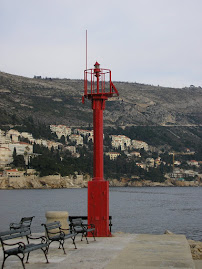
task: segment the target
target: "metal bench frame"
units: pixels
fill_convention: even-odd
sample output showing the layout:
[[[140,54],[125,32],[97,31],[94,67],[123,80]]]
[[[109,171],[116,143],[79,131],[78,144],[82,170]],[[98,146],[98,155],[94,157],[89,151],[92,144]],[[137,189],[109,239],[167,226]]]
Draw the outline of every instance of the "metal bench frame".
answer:
[[[18,257],[21,261],[23,268],[24,269],[25,269],[24,260],[26,252],[27,256],[26,263],[28,263],[29,256],[31,251],[37,250],[40,249],[42,250],[45,256],[47,264],[48,263],[49,263],[47,256],[48,245],[47,238],[44,236],[36,237],[30,236],[31,234],[30,228],[27,227],[19,229],[11,230],[3,232],[0,233],[0,239],[2,247],[3,253],[3,258],[2,269],[3,269],[6,259],[10,256],[14,255]],[[5,243],[5,241],[12,239],[17,239],[21,237],[21,241],[19,241],[15,243]],[[39,239],[41,240],[41,242],[36,244],[32,243],[30,243],[30,239],[32,240]],[[25,236],[27,241],[27,244],[23,242],[22,243],[22,237]],[[14,249],[10,247],[15,246]]]
[[[75,247],[75,249],[77,249],[75,241],[76,233],[72,232],[70,232],[70,229],[67,229],[61,228],[61,225],[59,221],[55,221],[55,222],[44,224],[40,224],[43,226],[44,226],[47,238],[48,238],[48,248],[47,252],[48,252],[50,244],[53,242],[59,242],[59,249],[60,249],[62,245],[62,247],[64,254],[66,254],[65,250],[64,245],[65,240],[71,238]],[[71,233],[65,234],[65,233],[64,231],[68,231]]]
[[[35,216],[31,216],[33,217],[25,217],[21,218],[20,222],[18,223],[11,223],[10,226],[10,230],[15,230],[20,228],[27,227],[30,229],[31,228],[31,224],[33,219]]]
[[[82,241],[84,236],[85,236],[87,243],[88,245],[89,243],[88,239],[87,236],[88,238],[88,233],[91,233],[94,238],[94,241],[96,241],[95,236],[95,228],[94,224],[84,224],[82,218],[78,218],[74,219],[71,219],[70,225],[70,229],[76,233],[77,234],[81,233],[82,234],[81,241]]]

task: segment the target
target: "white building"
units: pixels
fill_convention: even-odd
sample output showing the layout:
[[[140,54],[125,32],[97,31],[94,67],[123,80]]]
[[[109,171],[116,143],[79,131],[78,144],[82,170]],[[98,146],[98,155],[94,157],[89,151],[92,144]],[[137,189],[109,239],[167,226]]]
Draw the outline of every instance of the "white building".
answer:
[[[8,147],[0,147],[0,167],[5,167],[9,164],[13,162],[12,152],[13,153]]]
[[[33,145],[23,142],[20,142],[16,143],[12,143],[8,144],[8,147],[11,151],[13,155],[14,148],[16,148],[16,153],[17,155],[21,155],[32,154],[33,152]]]
[[[143,169],[146,169],[146,164],[144,163],[136,163],[136,167],[137,166]]]
[[[3,176],[10,178],[11,177],[22,177],[24,175],[25,171],[20,171],[17,169],[11,169],[9,170],[5,170],[3,174]]]
[[[19,141],[20,132],[16,131],[18,130],[10,129],[6,134],[7,138],[11,141],[14,142],[14,143]]]
[[[143,150],[148,151],[149,150],[149,146],[146,142],[137,140],[132,140],[132,147],[136,149],[145,149]]]
[[[199,167],[200,166],[198,162],[199,161],[193,160],[189,160],[191,161],[187,161],[187,164],[191,166]]]
[[[72,153],[72,154],[75,153],[76,153],[76,147],[74,146],[66,146],[65,149],[66,149]]]
[[[32,134],[31,134],[27,132],[23,132],[19,135],[22,135],[20,136],[27,139],[32,143],[34,143],[35,139],[33,138]]]
[[[123,135],[112,135],[110,136],[112,140],[112,147],[117,148],[119,148],[120,147],[122,151],[126,149],[131,145],[131,139]]]
[[[122,155],[121,154],[117,152],[109,152],[105,154],[108,156],[109,156],[110,160],[114,160],[118,158],[118,156]]]
[[[82,145],[83,147],[83,137],[81,135],[73,134],[69,136],[69,138],[71,141],[72,142],[76,142],[76,145]]]
[[[88,142],[91,142],[89,141],[94,142],[94,137],[95,136],[91,135],[89,136],[88,137]]]
[[[56,134],[59,139],[64,135],[66,139],[67,135],[69,135],[67,136],[71,135],[71,128],[64,125],[50,125],[50,127],[51,131],[56,133]]]
[[[62,144],[61,143],[48,140],[47,143],[48,150],[49,148],[50,150],[53,146],[54,149],[58,149],[60,145],[61,147]]]
[[[154,158],[147,158],[146,161],[146,167],[154,167],[155,161],[154,163]]]
[[[39,139],[35,139],[34,142],[39,145],[44,145],[42,146],[48,147],[47,140]]]
[[[93,136],[93,130],[87,130],[79,129],[75,129],[75,134],[77,134],[77,133],[84,136]]]
[[[141,157],[141,156],[140,152],[134,151],[130,153],[131,156],[140,157]]]
[[[9,135],[5,135],[7,134],[2,130],[0,128],[0,144],[6,144],[10,143],[11,140]]]

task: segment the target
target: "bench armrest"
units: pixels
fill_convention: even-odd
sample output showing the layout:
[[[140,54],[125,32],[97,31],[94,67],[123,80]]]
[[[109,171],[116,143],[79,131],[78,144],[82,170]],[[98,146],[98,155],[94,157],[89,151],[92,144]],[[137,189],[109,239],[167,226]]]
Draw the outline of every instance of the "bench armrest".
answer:
[[[13,246],[18,245],[18,248],[22,250],[26,249],[25,248],[25,243],[21,242],[14,243],[10,244],[12,243],[7,243],[3,242],[3,245],[9,246]]]
[[[33,240],[41,239],[41,243],[47,243],[47,239],[46,236],[35,237],[28,235],[27,238]]]

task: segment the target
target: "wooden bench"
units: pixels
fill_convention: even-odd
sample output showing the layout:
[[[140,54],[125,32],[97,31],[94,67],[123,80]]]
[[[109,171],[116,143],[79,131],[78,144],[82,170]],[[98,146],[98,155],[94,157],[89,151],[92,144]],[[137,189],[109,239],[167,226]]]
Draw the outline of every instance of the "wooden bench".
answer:
[[[61,228],[61,225],[59,221],[55,221],[55,222],[44,224],[40,224],[43,226],[44,226],[49,245],[51,244],[53,242],[59,242],[59,249],[60,249],[61,245],[65,255],[66,253],[64,248],[64,244],[65,240],[71,238],[75,247],[75,249],[77,249],[75,241],[76,233],[72,232],[68,229],[65,229]],[[63,231],[69,231],[70,233],[67,234]],[[48,245],[48,250],[49,248],[49,246]]]
[[[34,216],[30,217],[25,217],[21,218],[20,222],[18,223],[11,223],[10,226],[10,230],[15,230],[20,228],[27,227],[30,229],[32,221],[34,217]]]
[[[48,260],[47,256],[48,246],[47,238],[44,236],[39,237],[35,237],[31,236],[31,232],[29,228],[25,227],[26,228],[21,228],[7,231],[3,232],[0,233],[0,239],[2,246],[3,254],[3,258],[2,269],[3,269],[5,261],[9,256],[16,255],[21,261],[23,268],[25,269],[24,260],[26,252],[27,254],[26,264],[28,262],[30,252],[36,250],[41,249],[44,253],[47,263],[49,263]],[[30,239],[32,240],[39,239],[41,243],[30,243]],[[8,243],[7,241],[12,239],[16,239],[17,242],[16,243],[10,242]],[[22,237],[25,236],[26,238],[27,243],[22,242]],[[21,241],[17,241],[18,240],[19,237]]]
[[[96,241],[95,238],[95,226],[92,224],[84,224],[82,218],[79,218],[75,219],[71,219],[70,225],[70,229],[75,233],[77,234],[81,233],[82,235],[81,240],[81,242],[84,236],[85,236],[87,243],[87,244],[89,243],[88,240],[88,233],[91,233],[94,238],[94,241]]]

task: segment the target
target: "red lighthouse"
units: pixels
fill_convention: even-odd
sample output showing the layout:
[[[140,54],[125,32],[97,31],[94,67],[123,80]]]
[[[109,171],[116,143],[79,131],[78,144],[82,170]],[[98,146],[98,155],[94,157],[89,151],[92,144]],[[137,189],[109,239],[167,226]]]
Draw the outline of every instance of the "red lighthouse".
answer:
[[[88,224],[93,223],[96,228],[96,236],[103,237],[110,236],[109,225],[109,185],[108,181],[105,181],[103,176],[104,172],[103,159],[103,111],[105,108],[105,101],[109,98],[115,95],[119,95],[117,90],[111,80],[111,71],[108,69],[101,69],[100,64],[96,62],[93,69],[88,69],[84,71],[84,95],[82,99],[83,103],[86,97],[92,101],[93,117],[94,139],[94,146],[93,169],[93,179],[88,184]]]

